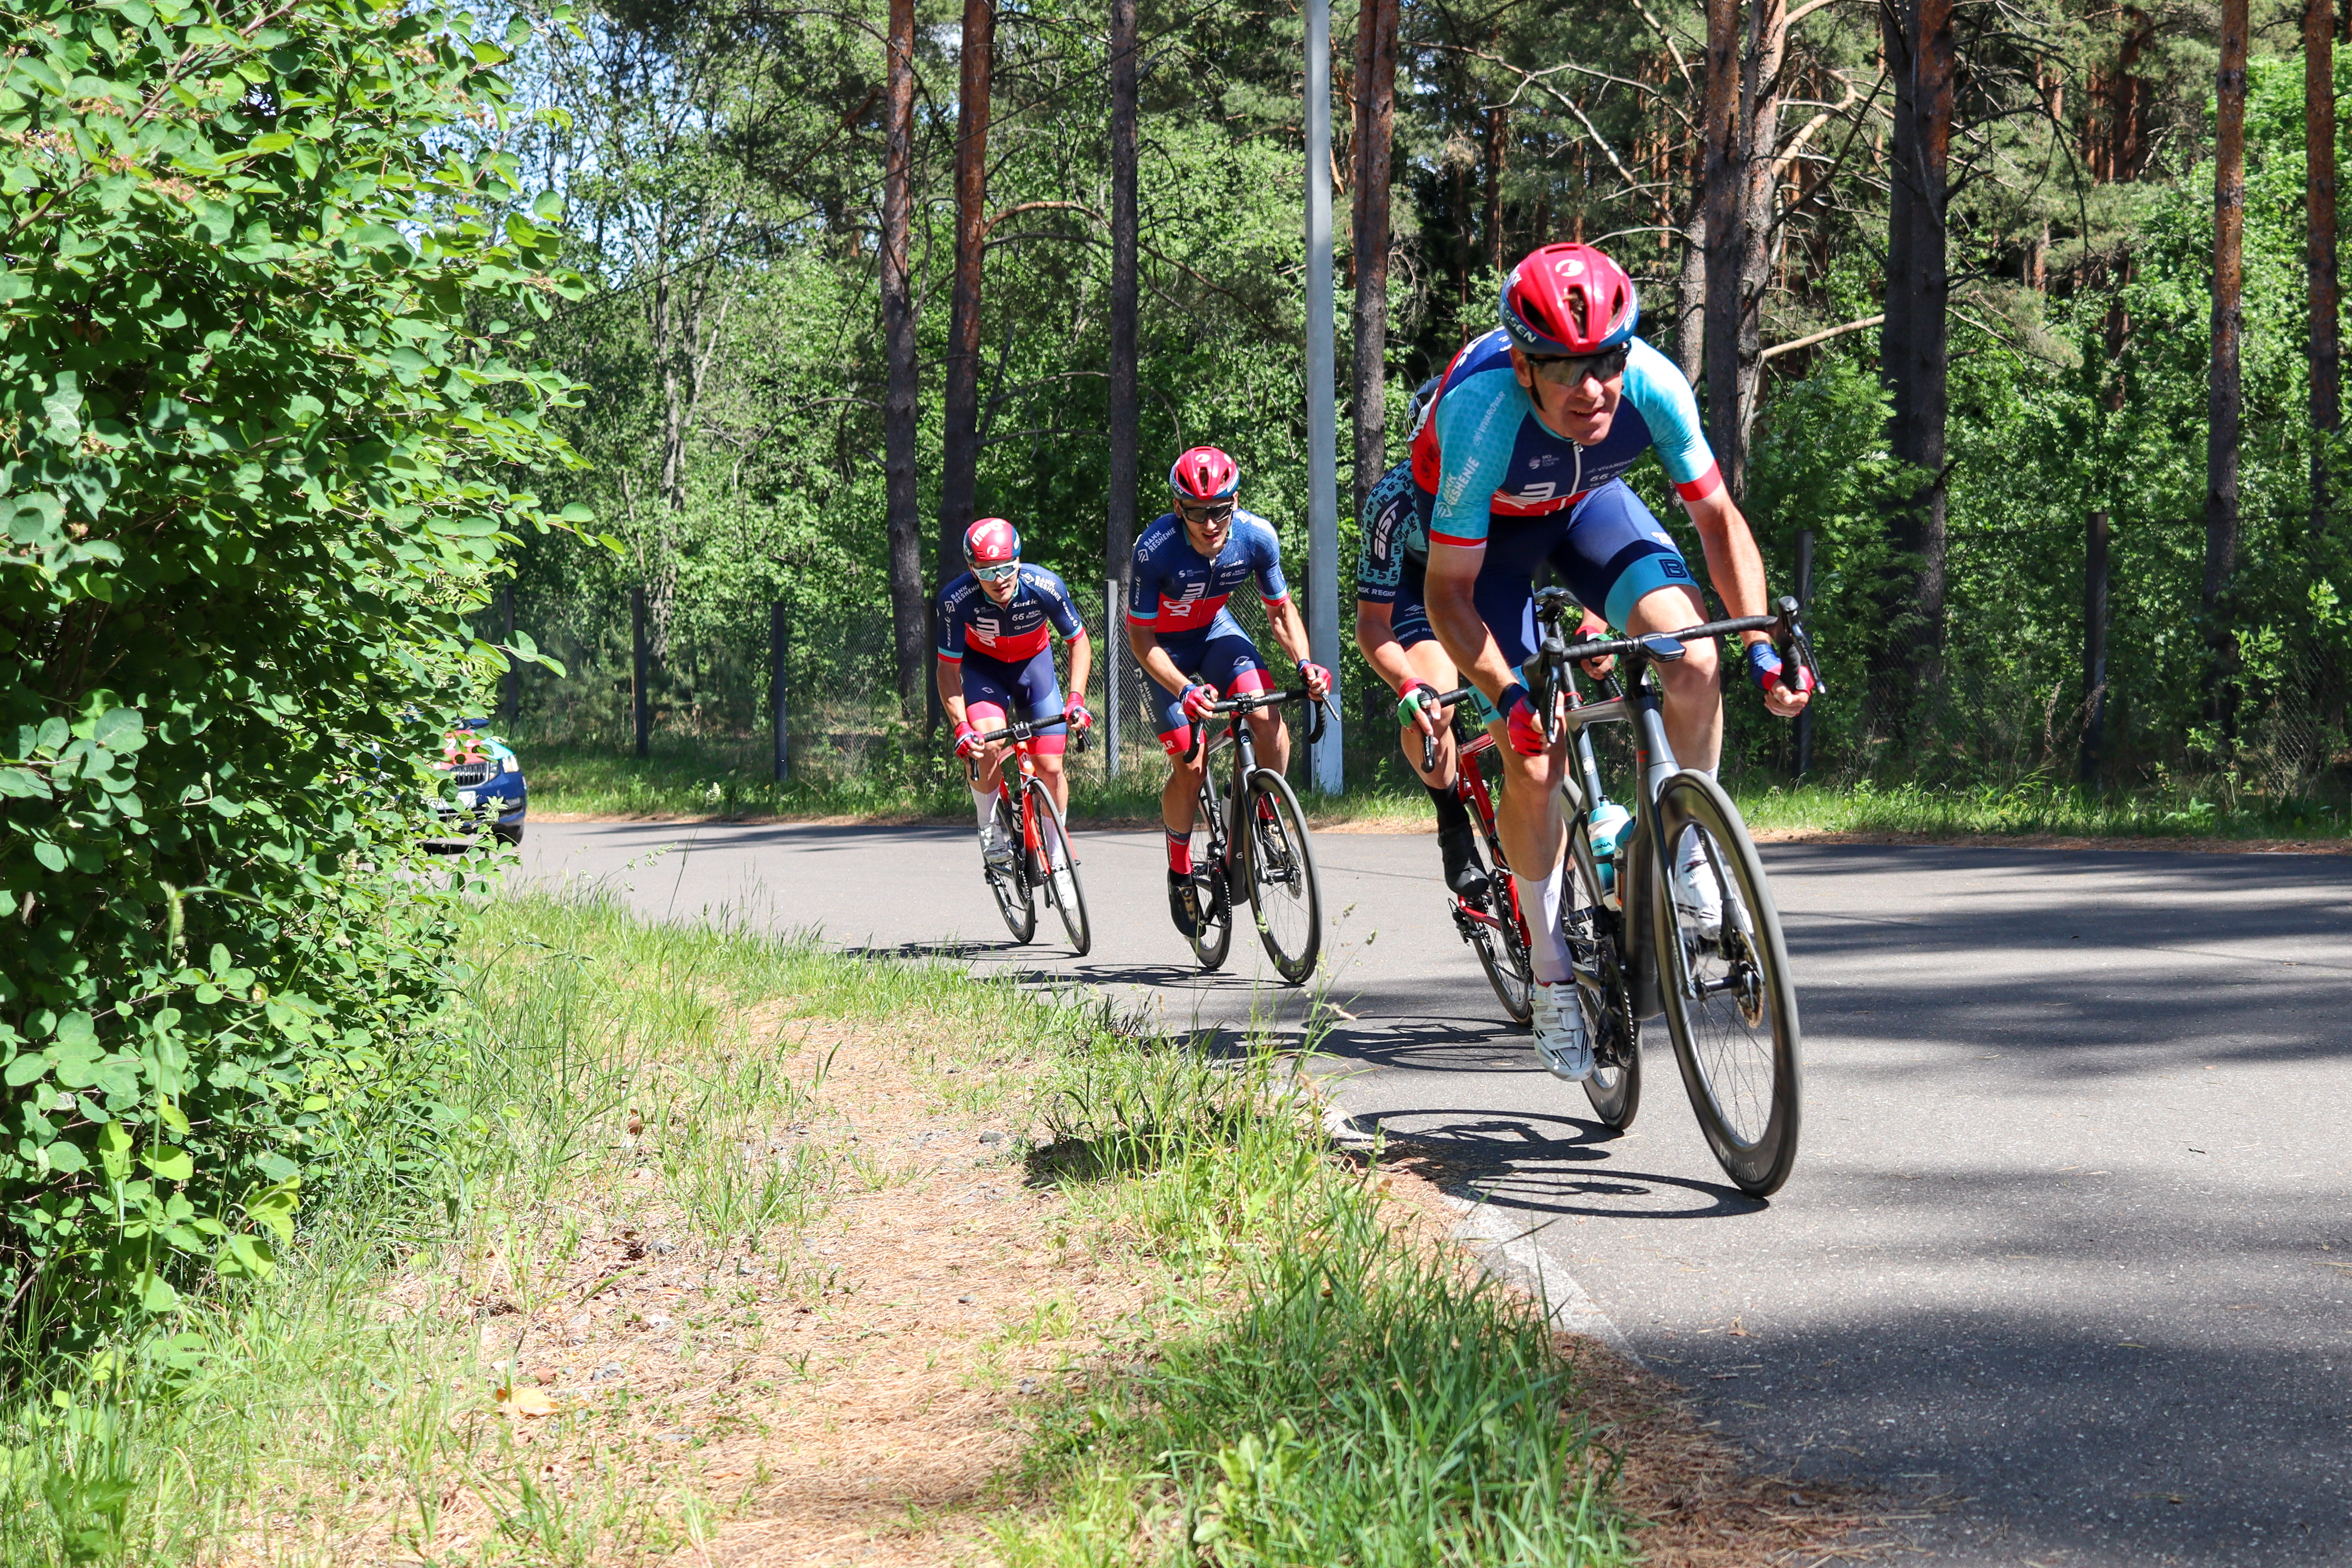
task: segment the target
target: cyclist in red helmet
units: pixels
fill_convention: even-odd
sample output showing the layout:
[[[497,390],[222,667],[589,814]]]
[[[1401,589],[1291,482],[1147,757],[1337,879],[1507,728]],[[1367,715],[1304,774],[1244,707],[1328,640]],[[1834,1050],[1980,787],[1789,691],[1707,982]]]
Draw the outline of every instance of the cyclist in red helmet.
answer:
[[[1270,522],[1237,508],[1238,468],[1220,448],[1200,446],[1182,453],[1170,470],[1172,507],[1140,532],[1134,550],[1128,599],[1129,639],[1139,665],[1167,693],[1160,705],[1160,736],[1173,765],[1161,802],[1167,837],[1171,920],[1187,938],[1197,934],[1202,913],[1201,892],[1192,862],[1191,837],[1207,752],[1187,763],[1192,728],[1220,698],[1276,688],[1259,651],[1224,605],[1231,594],[1254,577],[1276,638],[1316,696],[1332,689],[1328,671],[1311,661],[1306,628],[1281,574],[1279,542]],[[1258,754],[1277,771],[1287,765],[1289,737],[1277,710],[1262,710],[1248,716]]]
[[[939,595],[937,683],[944,712],[953,726],[956,753],[973,766],[971,790],[984,858],[1009,868],[1018,847],[993,842],[993,828],[1004,746],[982,741],[981,732],[1003,727],[1008,715],[1024,720],[1061,712],[1066,718],[1040,731],[1032,745],[1039,775],[1066,816],[1068,786],[1063,764],[1067,732],[1093,723],[1083,700],[1091,667],[1091,645],[1082,618],[1063,580],[1045,567],[1022,563],[1020,536],[1009,521],[990,517],[971,523],[963,539],[969,571],[946,585]],[[1064,701],[1050,644],[1056,632],[1068,642],[1072,698]]]
[[[1622,478],[1641,456],[1654,450],[1700,537],[1713,584],[1729,617],[1765,614],[1769,601],[1760,554],[1710,455],[1689,383],[1669,360],[1634,335],[1640,310],[1633,281],[1606,255],[1584,244],[1553,244],[1529,254],[1502,283],[1498,328],[1464,348],[1450,365],[1412,439],[1413,482],[1430,508],[1425,613],[1445,651],[1484,695],[1508,776],[1496,815],[1533,942],[1535,1040],[1547,1067],[1563,1079],[1589,1078],[1593,1056],[1559,921],[1564,830],[1558,797],[1569,773],[1565,742],[1548,748],[1518,671],[1534,649],[1531,579],[1547,562],[1560,567],[1578,600],[1628,635],[1679,630],[1708,618],[1679,548]],[[1721,713],[1717,647],[1701,641],[1679,662],[1657,664],[1667,734],[1682,764],[1713,773],[1720,753]],[[1747,634],[1746,669],[1772,713],[1792,716],[1811,695],[1801,670],[1786,686],[1768,638]],[[1679,851],[1675,894],[1704,924],[1723,920],[1713,877],[1691,874],[1706,852],[1695,837]]]

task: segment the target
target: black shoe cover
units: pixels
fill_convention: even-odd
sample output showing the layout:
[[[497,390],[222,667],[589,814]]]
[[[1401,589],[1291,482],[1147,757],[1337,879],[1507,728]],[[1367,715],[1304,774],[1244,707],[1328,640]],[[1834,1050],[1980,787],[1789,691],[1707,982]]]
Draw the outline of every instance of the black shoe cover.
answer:
[[[1202,926],[1198,878],[1189,873],[1180,873],[1171,869],[1168,874],[1171,918],[1178,931],[1189,940],[1199,937]]]

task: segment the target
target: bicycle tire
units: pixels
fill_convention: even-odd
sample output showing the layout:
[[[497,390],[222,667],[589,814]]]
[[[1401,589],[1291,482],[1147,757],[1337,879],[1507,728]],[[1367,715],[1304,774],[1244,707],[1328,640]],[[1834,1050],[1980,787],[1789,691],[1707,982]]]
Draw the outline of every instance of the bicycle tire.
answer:
[[[1246,779],[1242,808],[1246,837],[1242,841],[1250,900],[1261,943],[1285,983],[1297,987],[1312,975],[1319,953],[1321,914],[1319,877],[1307,821],[1286,778],[1270,768],[1259,767]],[[1266,801],[1268,809],[1261,812],[1258,801]]]
[[[1594,1111],[1603,1123],[1621,1131],[1631,1125],[1639,1110],[1641,1089],[1640,1021],[1633,1014],[1630,987],[1622,967],[1623,915],[1608,908],[1602,900],[1597,861],[1591,851],[1588,821],[1580,813],[1571,822],[1562,921],[1579,983],[1579,997],[1595,1054],[1595,1070],[1583,1087]]]
[[[1794,1168],[1801,1122],[1801,1029],[1783,934],[1758,852],[1734,804],[1712,779],[1686,770],[1667,780],[1656,801],[1670,851],[1678,848],[1687,827],[1702,827],[1717,848],[1707,859],[1724,902],[1723,935],[1709,942],[1690,914],[1677,909],[1672,884],[1675,853],[1666,856],[1655,873],[1653,927],[1667,1029],[1702,1132],[1724,1171],[1743,1192],[1761,1198],[1780,1189]],[[1728,896],[1736,891],[1748,917],[1739,921]]]
[[[1465,934],[1509,1020],[1522,1027],[1531,1025],[1533,979],[1531,959],[1512,879],[1498,870],[1490,875],[1489,911],[1500,924],[1500,931],[1481,921],[1466,921]]]
[[[1197,805],[1197,819],[1208,826],[1207,853],[1201,891],[1202,923],[1199,931],[1189,940],[1202,970],[1213,972],[1222,968],[1230,950],[1232,929],[1232,902],[1220,805],[1204,782]]]
[[[1048,792],[1039,789],[1039,833],[1047,852],[1047,864],[1053,868],[1045,885],[1047,901],[1057,910],[1076,956],[1085,957],[1091,950],[1090,922],[1073,846],[1062,816]]]
[[[1001,914],[1016,944],[1026,944],[1034,935],[1036,918],[1034,891],[1025,876],[1025,847],[1014,800],[1019,792],[1018,786],[1001,789],[995,810],[995,832],[998,843],[1014,846],[1014,866],[1009,870],[984,867],[984,873]]]

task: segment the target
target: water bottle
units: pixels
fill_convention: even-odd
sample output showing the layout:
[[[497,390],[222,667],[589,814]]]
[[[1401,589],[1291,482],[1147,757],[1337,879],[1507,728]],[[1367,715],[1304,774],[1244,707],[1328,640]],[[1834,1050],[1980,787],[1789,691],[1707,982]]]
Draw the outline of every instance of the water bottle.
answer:
[[[1589,837],[1597,868],[1602,900],[1612,908],[1617,908],[1616,868],[1621,839],[1629,840],[1634,826],[1633,815],[1622,806],[1603,798],[1597,803],[1589,818]]]

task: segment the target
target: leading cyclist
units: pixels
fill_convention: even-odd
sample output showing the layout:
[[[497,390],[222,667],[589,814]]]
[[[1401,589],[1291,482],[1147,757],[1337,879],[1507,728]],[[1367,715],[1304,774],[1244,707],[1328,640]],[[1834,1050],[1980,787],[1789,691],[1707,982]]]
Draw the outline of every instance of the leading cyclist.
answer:
[[[1003,727],[1008,716],[1026,720],[1058,712],[1066,717],[1036,732],[1032,744],[1037,773],[1066,817],[1068,788],[1063,761],[1067,733],[1093,723],[1083,700],[1091,667],[1091,645],[1082,618],[1063,580],[1044,566],[1022,563],[1019,532],[1003,518],[986,518],[970,525],[962,541],[969,571],[943,587],[937,605],[940,637],[936,679],[943,710],[953,727],[956,754],[974,766],[971,792],[984,858],[998,868],[1010,869],[1019,846],[994,842],[993,830],[1004,745],[982,740],[982,731]],[[1069,642],[1072,698],[1064,703],[1050,644],[1055,632]]]
[[[1558,797],[1569,773],[1567,739],[1549,746],[1518,669],[1536,647],[1531,578],[1548,558],[1563,567],[1575,598],[1631,636],[1675,631],[1706,620],[1704,604],[1677,546],[1622,477],[1643,452],[1654,449],[1702,542],[1710,578],[1730,617],[1766,613],[1764,566],[1744,516],[1729,497],[1705,440],[1690,384],[1669,360],[1633,334],[1640,312],[1633,280],[1599,249],[1575,243],[1542,247],[1508,273],[1500,290],[1500,328],[1465,347],[1450,365],[1412,442],[1415,486],[1432,499],[1426,613],[1444,647],[1488,700],[1507,777],[1496,821],[1532,940],[1534,1039],[1549,1069],[1567,1079],[1589,1079],[1594,1063],[1560,923],[1565,831]],[[1719,762],[1722,721],[1716,643],[1693,642],[1681,660],[1657,663],[1664,725],[1679,763],[1713,775]],[[1811,679],[1800,667],[1788,686],[1766,633],[1744,633],[1746,668],[1775,715],[1793,716],[1810,699]],[[1694,834],[1676,856],[1673,895],[1703,928],[1723,918],[1703,846]]]
[[[1279,542],[1270,522],[1237,508],[1238,468],[1220,448],[1199,446],[1180,455],[1170,472],[1172,506],[1141,532],[1134,548],[1128,597],[1129,641],[1139,666],[1168,693],[1160,704],[1160,739],[1173,765],[1161,799],[1168,849],[1171,920],[1188,940],[1200,933],[1202,907],[1190,847],[1197,799],[1209,761],[1207,745],[1188,761],[1192,724],[1206,721],[1220,699],[1276,689],[1260,653],[1224,605],[1233,592],[1254,576],[1275,637],[1318,700],[1332,689],[1329,671],[1312,662],[1306,629],[1281,573]],[[1278,772],[1286,769],[1290,742],[1279,711],[1269,707],[1246,717],[1260,760]]]

